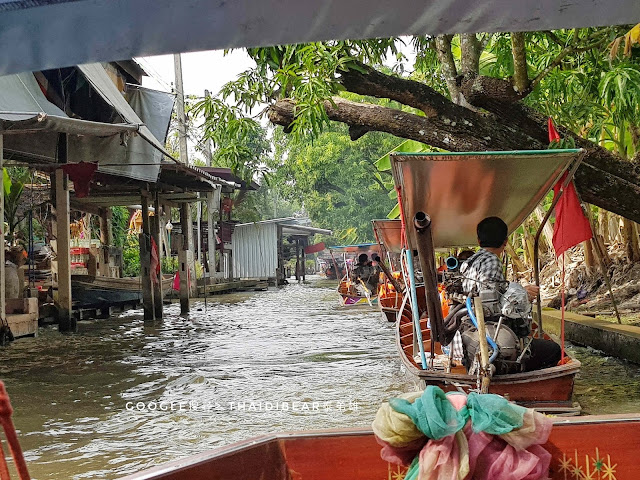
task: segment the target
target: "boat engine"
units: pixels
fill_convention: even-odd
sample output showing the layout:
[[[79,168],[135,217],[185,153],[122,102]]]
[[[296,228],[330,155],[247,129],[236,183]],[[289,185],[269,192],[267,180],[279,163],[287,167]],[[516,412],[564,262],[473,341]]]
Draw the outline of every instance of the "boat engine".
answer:
[[[511,329],[502,322],[486,322],[486,332],[494,341],[498,347],[498,354],[493,363],[496,374],[519,373],[522,369],[522,362],[518,362],[518,357],[522,350],[520,340]],[[471,327],[464,330],[461,334],[465,352],[464,362],[469,374],[475,374],[478,367],[479,339],[478,332],[475,327]],[[489,346],[489,354],[492,355],[493,351]]]

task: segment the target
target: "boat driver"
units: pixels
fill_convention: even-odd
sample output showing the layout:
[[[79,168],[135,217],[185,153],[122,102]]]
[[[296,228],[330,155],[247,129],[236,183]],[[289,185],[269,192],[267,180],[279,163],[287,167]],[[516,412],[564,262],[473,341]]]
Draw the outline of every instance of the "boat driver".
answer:
[[[361,281],[365,285],[371,296],[377,295],[378,282],[379,276],[378,269],[373,266],[366,253],[363,253],[358,256],[358,261],[354,266],[352,273],[352,281],[356,284],[356,288],[363,285],[359,282]]]
[[[462,287],[465,295],[487,289],[496,291],[499,295],[503,295],[507,290],[509,284],[505,279],[502,262],[500,258],[506,248],[508,236],[508,228],[505,222],[498,217],[487,217],[477,225],[477,236],[480,249],[462,264],[460,271],[463,276]],[[555,366],[561,360],[561,350],[558,344],[550,340],[534,338],[530,346],[530,355],[524,362],[524,370],[528,371]],[[533,285],[524,286],[530,303],[536,297],[540,288]],[[514,333],[520,337],[527,337],[531,327],[529,318],[524,328],[514,328]]]

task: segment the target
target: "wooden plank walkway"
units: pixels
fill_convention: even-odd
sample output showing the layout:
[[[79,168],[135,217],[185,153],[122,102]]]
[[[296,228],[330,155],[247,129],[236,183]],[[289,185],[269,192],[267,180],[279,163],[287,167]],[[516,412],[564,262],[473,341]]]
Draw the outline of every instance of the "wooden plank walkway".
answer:
[[[205,294],[205,287],[206,289],[206,294],[211,295],[227,293],[235,291],[260,290],[266,290],[268,287],[268,280],[252,279],[242,280],[211,284],[206,286],[202,285],[198,285],[198,295],[201,296]]]

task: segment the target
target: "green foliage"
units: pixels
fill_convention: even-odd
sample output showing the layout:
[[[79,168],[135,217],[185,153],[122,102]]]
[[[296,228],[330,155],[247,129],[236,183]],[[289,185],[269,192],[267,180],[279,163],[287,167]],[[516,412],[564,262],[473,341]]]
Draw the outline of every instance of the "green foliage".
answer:
[[[111,222],[113,238],[113,245],[119,247],[124,247],[127,242],[128,236],[130,214],[128,208],[121,206],[111,207],[112,218]]]
[[[387,195],[391,174],[387,171],[380,171],[375,164],[376,160],[396,146],[398,140],[394,137],[379,133],[370,133],[356,141],[349,140],[345,126],[332,124],[330,129],[320,134],[313,143],[288,140],[280,130],[274,137],[278,146],[270,165],[274,171],[274,183],[280,187],[283,197],[300,202],[316,226],[333,230],[336,238],[341,242],[349,243],[373,240],[371,220],[375,218],[384,218],[394,202]]]
[[[123,247],[123,277],[132,277],[139,276],[141,267],[140,262],[139,239],[137,235],[127,235]]]
[[[16,228],[21,219],[19,218],[17,213],[24,187],[24,183],[15,176],[13,178],[5,167],[3,170],[4,207],[4,221],[8,224],[9,230],[9,238],[12,238]],[[13,171],[14,175],[17,172]]]
[[[164,274],[174,274],[178,269],[179,264],[177,257],[168,257],[164,256],[161,260],[161,272]]]

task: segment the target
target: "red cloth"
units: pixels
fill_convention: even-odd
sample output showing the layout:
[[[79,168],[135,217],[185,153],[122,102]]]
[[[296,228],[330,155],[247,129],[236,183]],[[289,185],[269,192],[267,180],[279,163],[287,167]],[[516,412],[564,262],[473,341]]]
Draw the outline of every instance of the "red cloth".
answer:
[[[551,117],[548,117],[548,125],[549,143],[553,142],[554,141],[560,141],[560,136],[556,129],[555,129],[553,121]]]
[[[179,271],[176,271],[173,282],[172,289],[178,291],[180,290],[180,276]],[[188,288],[190,285],[190,273],[189,271],[188,278]]]
[[[61,167],[62,169],[69,177],[73,181],[74,185],[75,196],[78,198],[83,198],[89,196],[89,187],[94,174],[98,167],[97,163],[80,162],[75,164],[66,164]]]
[[[153,237],[151,237],[151,261],[150,266],[152,283],[156,284],[159,283],[159,276],[161,272],[161,267],[159,259],[158,250],[157,245]]]
[[[307,254],[311,254],[319,252],[325,249],[326,247],[324,242],[322,242],[317,244],[311,245],[304,247],[304,253]]]
[[[570,248],[593,237],[589,220],[585,217],[572,180],[564,190],[562,195],[555,208],[556,215],[556,219],[553,230],[553,244],[557,257]],[[567,173],[554,185],[554,198],[557,196],[566,177]]]

